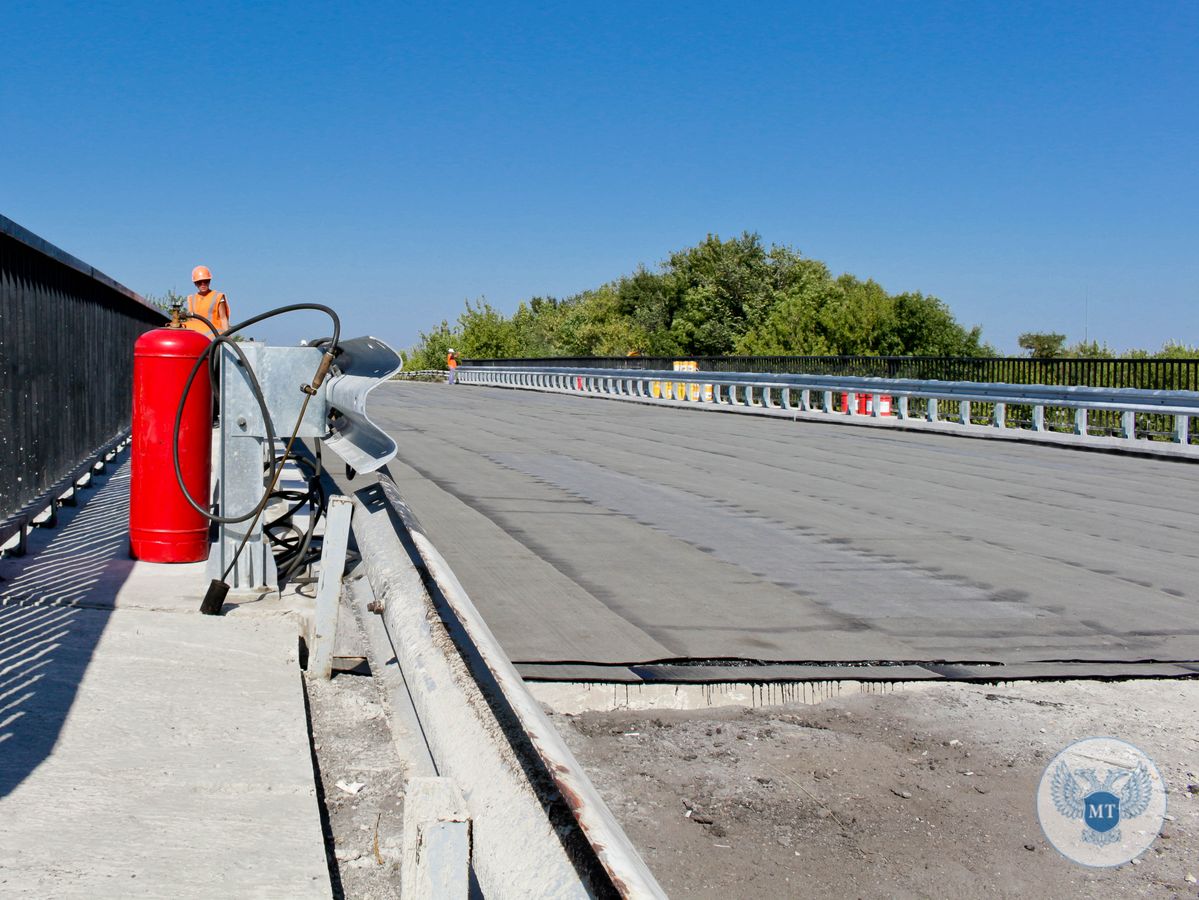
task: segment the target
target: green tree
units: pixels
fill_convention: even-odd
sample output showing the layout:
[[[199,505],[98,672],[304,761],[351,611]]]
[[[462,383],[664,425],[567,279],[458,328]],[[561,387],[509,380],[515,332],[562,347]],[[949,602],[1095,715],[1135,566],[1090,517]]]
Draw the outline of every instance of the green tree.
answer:
[[[957,323],[947,305],[936,297],[915,293],[906,293],[895,296],[892,320],[896,349],[888,355],[953,356],[995,356],[995,350],[981,342],[981,327],[975,326],[967,330]]]
[[[1066,338],[1064,334],[1057,333],[1025,332],[1018,337],[1018,345],[1029,352],[1030,357],[1045,359],[1061,356]]]
[[[655,272],[641,266],[631,274],[567,298],[535,297],[521,304],[509,319],[483,301],[471,302],[452,328],[447,323],[425,335],[411,354],[409,368],[442,367],[447,346],[455,346],[467,357],[624,355],[632,351],[655,356],[749,354],[984,355],[995,352],[981,341],[980,329],[960,326],[942,300],[918,293],[890,295],[876,282],[847,274],[834,278],[825,265],[781,244],[766,248],[757,234],[745,233],[728,241],[712,234],[693,247],[672,254]]]
[[[429,332],[421,332],[419,344],[409,351],[404,365],[404,371],[414,371],[443,370],[447,368],[446,363],[449,348],[455,347],[456,335],[451,329],[447,321],[443,320],[438,327]]]
[[[1116,352],[1105,344],[1101,344],[1095,341],[1086,342],[1081,341],[1064,348],[1059,355],[1063,357],[1078,358],[1105,359],[1116,358]]]
[[[459,316],[457,325],[458,343],[453,345],[463,358],[501,358],[519,356],[521,351],[517,341],[517,331],[514,324],[481,298],[473,303],[467,302],[464,312]]]

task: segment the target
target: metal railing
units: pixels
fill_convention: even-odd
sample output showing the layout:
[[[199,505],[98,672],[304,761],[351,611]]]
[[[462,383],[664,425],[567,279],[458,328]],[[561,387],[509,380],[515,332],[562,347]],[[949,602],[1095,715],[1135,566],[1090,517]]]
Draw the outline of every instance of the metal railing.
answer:
[[[863,416],[879,421],[951,423],[985,432],[984,425],[995,431],[1021,429],[1038,436],[1062,431],[1082,437],[1107,436],[1130,442],[1143,438],[1167,439],[1179,444],[1189,445],[1199,413],[1199,392],[1065,386],[870,378],[833,375],[699,372],[592,368],[481,367],[472,365],[459,366],[458,378],[462,383],[602,395],[628,399],[657,400],[819,415]]]
[[[432,380],[445,381],[449,370],[442,369],[440,370],[418,370],[400,371],[392,376],[392,380]]]
[[[0,544],[22,529],[69,485],[73,475],[86,470],[91,460],[109,453],[127,432],[131,421],[133,345],[140,334],[167,321],[165,315],[126,287],[0,215],[0,365],[3,369],[0,399]]]
[[[671,370],[674,362],[685,359],[696,363],[700,372],[747,372],[853,376],[883,378],[1019,384],[1033,384],[1199,391],[1199,359],[1091,358],[1040,359],[1025,357],[970,357],[780,356],[608,357],[464,360],[464,365],[493,368],[535,368]]]

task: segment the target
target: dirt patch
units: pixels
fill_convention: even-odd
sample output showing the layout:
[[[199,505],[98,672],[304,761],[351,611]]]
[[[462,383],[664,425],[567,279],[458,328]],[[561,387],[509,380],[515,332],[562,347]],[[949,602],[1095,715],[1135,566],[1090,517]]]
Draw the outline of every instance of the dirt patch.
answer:
[[[1000,687],[948,684],[921,691],[846,695],[815,706],[554,715],[555,722],[667,892],[676,897],[787,896],[991,897],[1198,896],[1199,851],[1199,681],[1144,681],[1112,684],[1093,682],[1007,684]],[[1087,869],[1062,857],[1044,838],[1035,809],[1035,792],[1046,763],[1068,743],[1095,735],[1114,735],[1137,745],[1154,760],[1167,783],[1170,817],[1160,838],[1134,863],[1112,869]]]

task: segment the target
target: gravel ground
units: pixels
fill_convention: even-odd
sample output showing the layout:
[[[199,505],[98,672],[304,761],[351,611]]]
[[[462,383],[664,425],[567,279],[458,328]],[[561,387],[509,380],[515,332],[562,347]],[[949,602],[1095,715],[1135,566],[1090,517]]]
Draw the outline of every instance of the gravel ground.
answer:
[[[328,681],[306,678],[314,749],[319,766],[324,805],[327,811],[326,846],[335,858],[334,896],[358,900],[388,900],[399,897],[401,844],[406,769],[392,741],[385,701],[374,677],[341,674]],[[352,789],[359,784],[356,794],[337,786],[339,782]]]
[[[996,686],[953,684],[881,694],[846,694],[818,705],[700,711],[596,712],[553,716],[559,728],[666,890],[674,897],[982,897],[1199,896],[1199,801],[1199,681],[1142,681],[1136,682],[1015,683]],[[1068,743],[1095,735],[1113,735],[1136,744],[1154,760],[1167,784],[1170,817],[1160,838],[1134,863],[1111,869],[1087,869],[1062,857],[1044,838],[1035,809],[1035,790],[1047,762]]]

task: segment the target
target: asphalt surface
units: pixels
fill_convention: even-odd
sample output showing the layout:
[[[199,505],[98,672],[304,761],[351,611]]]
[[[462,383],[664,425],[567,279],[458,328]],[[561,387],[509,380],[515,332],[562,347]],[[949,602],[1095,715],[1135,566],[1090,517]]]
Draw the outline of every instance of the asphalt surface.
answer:
[[[371,416],[396,438],[400,451],[389,472],[507,651],[529,678],[576,677],[719,679],[740,661],[770,662],[779,677],[847,677],[843,664],[864,665],[863,674],[921,678],[996,675],[1015,678],[1057,673],[1194,675],[1199,669],[1199,548],[1199,469],[1192,464],[1051,447],[724,414],[504,389],[393,382],[371,393]]]

